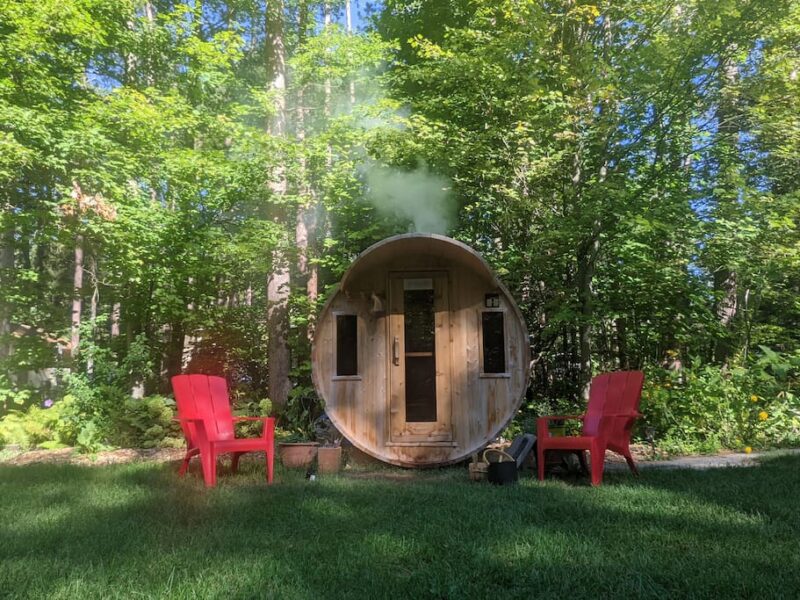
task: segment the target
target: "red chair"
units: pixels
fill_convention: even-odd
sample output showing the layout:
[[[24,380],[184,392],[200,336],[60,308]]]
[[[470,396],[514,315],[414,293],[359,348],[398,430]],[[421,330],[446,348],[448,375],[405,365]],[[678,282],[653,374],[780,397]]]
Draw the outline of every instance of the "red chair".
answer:
[[[184,475],[193,456],[200,455],[204,481],[207,487],[215,487],[217,456],[227,453],[232,453],[232,471],[237,473],[239,458],[243,453],[265,451],[268,484],[273,482],[274,450],[274,417],[232,417],[226,380],[221,377],[202,375],[176,375],[171,380],[176,400],[179,421],[187,443],[187,451],[179,472],[180,477]],[[257,438],[234,438],[234,421],[259,421],[264,422],[262,436]]]
[[[537,420],[537,463],[539,480],[544,480],[545,462],[545,453],[549,450],[578,451],[581,463],[585,467],[585,451],[589,450],[591,457],[591,484],[596,486],[602,484],[605,451],[609,449],[625,457],[627,463],[633,473],[638,475],[638,471],[631,455],[629,446],[631,432],[635,419],[641,416],[638,410],[644,378],[644,374],[639,371],[621,371],[602,374],[594,378],[591,383],[589,401],[585,415],[552,416],[542,417]],[[583,420],[582,435],[556,437],[549,434],[548,421],[567,420]]]

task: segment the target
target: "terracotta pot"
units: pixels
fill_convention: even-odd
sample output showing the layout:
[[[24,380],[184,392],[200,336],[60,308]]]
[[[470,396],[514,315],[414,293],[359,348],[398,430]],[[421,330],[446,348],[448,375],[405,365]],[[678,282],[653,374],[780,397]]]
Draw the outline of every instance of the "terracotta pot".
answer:
[[[342,452],[342,447],[320,447],[317,454],[318,462],[318,471],[320,474],[331,473],[336,473],[340,471]]]
[[[316,455],[319,444],[316,442],[307,442],[291,443],[283,442],[278,444],[278,451],[282,464],[287,468],[308,468]]]

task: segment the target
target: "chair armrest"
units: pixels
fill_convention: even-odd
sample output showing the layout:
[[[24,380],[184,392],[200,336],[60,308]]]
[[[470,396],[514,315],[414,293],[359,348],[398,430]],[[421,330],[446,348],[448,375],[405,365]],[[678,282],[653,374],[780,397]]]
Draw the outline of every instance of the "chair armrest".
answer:
[[[265,439],[274,439],[274,429],[275,417],[250,417],[244,416],[240,417],[234,416],[232,418],[234,422],[239,421],[262,421],[263,425],[261,437]]]

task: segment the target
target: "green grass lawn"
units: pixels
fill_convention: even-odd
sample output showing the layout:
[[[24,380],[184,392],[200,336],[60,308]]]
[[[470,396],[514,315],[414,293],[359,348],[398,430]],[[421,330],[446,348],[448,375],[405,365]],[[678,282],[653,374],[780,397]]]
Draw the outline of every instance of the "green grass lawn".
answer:
[[[537,483],[527,474],[518,486],[501,488],[468,482],[464,468],[414,473],[398,470],[378,471],[375,476],[342,476],[308,482],[300,474],[278,472],[275,486],[265,486],[260,464],[242,462],[243,474],[231,476],[222,468],[219,488],[206,491],[195,475],[180,481],[173,465],[135,464],[96,468],[48,465],[0,468],[0,598],[66,598],[161,597],[192,598],[516,598],[547,597],[628,598],[638,597],[797,598],[800,591],[800,456],[772,458],[759,467],[692,471],[646,471],[638,480],[626,473],[608,473],[604,487],[593,489],[579,480]]]

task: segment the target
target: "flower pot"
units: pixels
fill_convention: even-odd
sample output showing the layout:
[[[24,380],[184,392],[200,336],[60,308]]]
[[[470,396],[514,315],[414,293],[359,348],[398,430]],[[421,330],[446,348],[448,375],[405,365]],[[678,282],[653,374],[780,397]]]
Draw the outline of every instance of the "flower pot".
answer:
[[[297,469],[308,468],[316,455],[318,446],[318,442],[305,442],[293,443],[283,442],[278,444],[278,451],[282,464],[287,468]]]
[[[318,472],[322,474],[338,473],[341,465],[342,447],[320,447],[317,454],[318,464]]]

